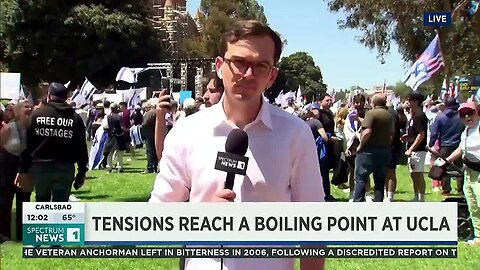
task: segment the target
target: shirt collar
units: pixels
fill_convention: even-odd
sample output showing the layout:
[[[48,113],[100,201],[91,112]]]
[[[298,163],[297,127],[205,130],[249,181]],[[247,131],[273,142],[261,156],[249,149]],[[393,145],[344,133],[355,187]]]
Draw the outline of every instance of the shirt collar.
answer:
[[[215,127],[219,127],[223,125],[226,125],[234,127],[234,125],[230,122],[227,119],[223,106],[224,98],[222,94],[222,97],[218,103],[212,106],[211,111],[212,115],[211,120],[212,118],[212,123]],[[258,123],[262,123],[263,125],[273,131],[273,127],[271,117],[271,111],[270,104],[262,98],[262,102],[260,110],[255,120],[248,124],[246,127],[247,128]]]

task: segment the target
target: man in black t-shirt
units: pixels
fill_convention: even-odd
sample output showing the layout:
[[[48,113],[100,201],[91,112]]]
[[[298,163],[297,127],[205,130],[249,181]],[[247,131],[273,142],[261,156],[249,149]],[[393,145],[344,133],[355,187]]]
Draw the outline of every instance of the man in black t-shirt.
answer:
[[[334,116],[330,108],[332,105],[332,99],[330,95],[326,93],[321,93],[319,97],[317,98],[317,102],[320,107],[318,120],[320,121],[326,133],[329,134],[329,138],[326,144],[327,151],[327,155],[324,162],[322,162],[321,167],[322,172],[322,177],[327,177],[328,182],[330,182],[328,173],[333,166],[334,159],[333,149],[334,143],[338,140],[335,136],[335,125]],[[326,195],[326,201],[336,201],[336,199],[331,195]]]
[[[407,149],[405,153],[408,158],[408,161],[411,177],[413,181],[414,191],[414,197],[412,201],[424,201],[425,197],[425,187],[424,170],[426,153],[427,137],[426,137],[428,126],[428,120],[425,114],[422,110],[422,104],[424,100],[424,95],[414,92],[407,97],[407,106],[409,106],[411,110],[411,116],[407,126],[407,133],[401,137],[402,141],[407,142]]]
[[[313,107],[308,114],[308,118],[306,122],[309,126],[316,142],[319,137],[321,137],[324,143],[328,141],[328,137],[322,124],[319,120],[320,112],[319,106],[315,103]],[[331,189],[329,179],[329,163],[328,156],[322,159],[321,160],[319,155],[320,169],[322,177],[322,182],[324,190],[325,196],[325,200],[332,200]]]

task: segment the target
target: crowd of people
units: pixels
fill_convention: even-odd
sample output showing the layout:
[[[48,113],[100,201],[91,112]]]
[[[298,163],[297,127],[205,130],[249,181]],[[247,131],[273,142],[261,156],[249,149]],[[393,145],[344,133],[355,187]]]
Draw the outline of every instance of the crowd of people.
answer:
[[[11,239],[10,231],[12,203],[15,195],[17,204],[17,240],[21,240],[21,203],[29,201],[33,190],[37,201],[69,201],[72,188],[78,189],[84,184],[88,166],[87,140],[94,142],[96,132],[100,127],[108,133],[100,167],[110,173],[124,171],[124,153],[129,151],[135,159],[135,149],[145,146],[147,160],[145,173],[157,173],[149,202],[224,201],[306,201],[311,202],[338,201],[331,193],[331,184],[349,192],[351,202],[393,202],[396,189],[396,168],[403,156],[408,156],[408,166],[413,184],[413,202],[424,202],[426,189],[425,169],[429,149],[435,149],[449,161],[466,167],[465,177],[457,177],[457,196],[466,196],[477,237],[480,237],[480,168],[480,131],[477,105],[470,101],[459,105],[455,99],[448,99],[443,103],[427,100],[419,92],[412,92],[398,108],[393,107],[382,92],[369,97],[361,93],[354,95],[351,104],[342,103],[335,113],[331,111],[332,97],[324,92],[312,103],[300,108],[293,108],[291,101],[285,109],[264,100],[263,91],[272,85],[278,73],[277,65],[282,49],[282,41],[274,31],[261,23],[253,21],[240,21],[223,36],[221,56],[216,58],[216,72],[209,74],[203,98],[188,99],[179,104],[163,91],[158,97],[147,100],[130,111],[125,103],[95,102],[91,110],[75,109],[75,104],[69,102],[67,89],[59,83],[51,83],[46,98],[35,105],[24,101],[7,105],[2,115],[0,145],[0,234],[3,241]],[[213,169],[216,152],[224,151],[226,136],[235,128],[243,129],[249,136],[249,149],[246,155],[251,157],[246,176],[236,176],[236,183],[232,190],[224,189],[225,174]],[[241,269],[267,268],[292,269],[293,263],[289,258],[272,261],[230,259],[221,263],[237,266]],[[433,181],[433,187],[447,197],[452,192],[450,177]],[[187,269],[217,264],[217,260],[190,259],[186,261]],[[302,260],[303,267],[324,265],[322,259]],[[132,132],[137,127],[142,137],[137,139]],[[476,237],[470,243],[480,244]],[[373,179],[373,186],[369,183],[371,174]]]

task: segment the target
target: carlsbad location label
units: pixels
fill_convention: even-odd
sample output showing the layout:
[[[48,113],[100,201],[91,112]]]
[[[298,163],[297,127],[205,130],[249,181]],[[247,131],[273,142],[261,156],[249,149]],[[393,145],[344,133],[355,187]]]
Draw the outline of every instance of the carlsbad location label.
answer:
[[[84,239],[85,208],[83,203],[24,203],[23,224],[23,244],[36,246],[47,245],[84,245]]]

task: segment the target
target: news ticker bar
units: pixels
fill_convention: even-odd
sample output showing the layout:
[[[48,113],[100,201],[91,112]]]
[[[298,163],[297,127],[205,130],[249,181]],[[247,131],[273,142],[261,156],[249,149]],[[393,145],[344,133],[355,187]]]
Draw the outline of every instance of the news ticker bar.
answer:
[[[46,248],[40,247],[23,247],[23,258],[426,258],[457,258],[457,247],[388,247],[330,247],[324,248],[302,247],[50,247]]]

